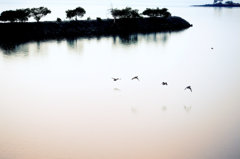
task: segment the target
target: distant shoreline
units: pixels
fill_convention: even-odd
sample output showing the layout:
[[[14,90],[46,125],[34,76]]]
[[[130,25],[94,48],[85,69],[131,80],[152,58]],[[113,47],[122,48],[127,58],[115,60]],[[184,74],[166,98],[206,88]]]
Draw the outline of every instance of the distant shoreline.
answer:
[[[146,18],[116,19],[116,22],[112,19],[85,20],[75,21],[51,22],[38,22],[16,23],[0,23],[0,43],[6,43],[34,41],[42,40],[59,39],[78,37],[84,37],[103,36],[116,35],[138,33],[165,32],[182,30],[186,29],[192,26],[190,23],[180,17],[172,16],[173,17],[163,18],[156,17],[154,18]]]
[[[239,3],[227,4],[223,3],[225,4],[219,3],[215,4],[211,4],[197,5],[192,5],[192,7],[222,7],[229,8],[240,7],[240,4]]]

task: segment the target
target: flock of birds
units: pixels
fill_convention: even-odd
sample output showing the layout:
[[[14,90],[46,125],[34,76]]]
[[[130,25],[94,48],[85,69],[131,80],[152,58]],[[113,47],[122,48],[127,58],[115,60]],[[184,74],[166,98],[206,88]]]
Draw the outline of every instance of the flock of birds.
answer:
[[[185,106],[184,107],[184,108],[186,112],[190,112],[192,107],[190,106],[191,107]],[[135,76],[131,78],[131,80],[135,80],[140,81],[138,76]],[[121,80],[121,78],[116,78],[112,77],[112,80],[115,82]],[[184,90],[188,90],[192,92],[192,90],[191,86],[187,86]],[[131,108],[132,112],[135,113],[137,112],[137,109],[135,108]],[[165,82],[160,83],[164,86],[168,86],[168,84],[169,83]],[[164,111],[167,109],[165,106],[161,109]],[[114,89],[114,90],[118,91],[121,89],[115,88]]]
[[[190,112],[192,108],[191,106],[184,106],[184,108],[186,112]],[[184,90],[188,90],[192,92],[192,90],[191,86],[186,86]],[[135,80],[140,81],[138,76],[135,76],[131,78],[131,80]],[[112,80],[115,82],[121,80],[121,78],[116,78],[112,77]],[[169,83],[165,82],[160,83],[164,86],[168,86],[168,84]],[[136,108],[132,108],[132,112],[135,113],[137,112],[137,109]],[[162,109],[164,111],[168,108],[165,106],[163,106]],[[115,88],[113,89],[115,90],[119,90],[121,89]],[[213,46],[212,48],[211,46],[211,50],[214,50]]]
[[[187,112],[191,111],[192,106],[191,108],[191,106],[187,107],[189,106],[184,106],[185,111]],[[188,90],[192,92],[192,90],[191,86],[186,86],[184,90]],[[135,80],[140,81],[138,76],[135,76],[131,78],[131,80]],[[116,78],[112,77],[112,80],[115,82],[121,80],[121,78]],[[168,86],[168,84],[169,83],[165,82],[160,83],[164,86]],[[138,111],[134,108],[132,108],[132,112],[136,113]],[[162,109],[163,109],[164,112],[166,109],[165,105]],[[120,90],[118,88],[114,88],[114,90]],[[215,48],[211,47],[211,51],[212,50]]]
[[[130,79],[132,80],[136,80],[140,81],[138,76],[134,76],[134,77]],[[190,90],[192,93],[192,89],[191,86],[187,86],[184,90]],[[115,82],[119,80],[121,80],[121,78],[113,78],[112,76],[113,81],[115,81]],[[163,85],[167,86],[169,84],[166,82],[162,82],[162,86]]]
[[[134,76],[134,77],[130,79],[132,80],[136,80],[140,81],[138,76]],[[187,86],[184,90],[188,90],[192,92],[192,90],[191,86]],[[121,78],[112,78],[114,82],[115,81],[121,80]],[[162,82],[162,85],[166,86],[169,84],[166,82]],[[211,47],[211,51],[212,50],[215,48]]]

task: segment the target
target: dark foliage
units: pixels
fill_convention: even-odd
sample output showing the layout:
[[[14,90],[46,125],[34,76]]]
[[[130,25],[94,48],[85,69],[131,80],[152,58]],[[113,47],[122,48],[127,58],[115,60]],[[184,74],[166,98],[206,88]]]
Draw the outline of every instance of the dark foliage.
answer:
[[[139,14],[137,9],[133,9],[135,10],[131,9],[133,8],[127,7],[123,9],[111,9],[111,13],[114,18],[114,19],[119,18],[137,18],[141,17],[140,14]]]
[[[142,14],[150,17],[168,17],[172,15],[169,13],[167,8],[158,9],[160,8],[152,9],[148,8],[142,12]]]
[[[10,10],[4,11],[1,13],[0,20],[3,21],[18,22],[16,21],[23,22],[28,21],[29,18],[32,17],[38,21],[44,16],[52,12],[46,8],[42,7],[39,8],[34,8],[30,9],[28,8],[24,9]]]
[[[28,20],[31,16],[31,14],[30,16],[31,12],[29,8],[25,9],[17,9],[16,12],[16,16],[18,21],[23,22],[28,21]]]
[[[17,21],[22,22],[28,21],[28,18],[30,18],[30,10],[28,7],[27,9],[23,9],[11,10],[4,11],[1,13],[0,20],[3,21],[8,21],[13,22]]]
[[[57,21],[58,22],[62,22],[62,19],[61,18],[57,18],[56,22]]]
[[[72,19],[74,16],[77,21],[77,17],[81,17],[80,18],[84,16],[85,13],[86,15],[86,10],[85,12],[84,8],[80,7],[76,7],[78,8],[71,10],[67,10],[66,13],[67,18]]]
[[[99,22],[101,22],[103,20],[99,17],[98,17],[95,19]]]
[[[51,12],[48,8],[44,7],[41,7],[37,8],[32,8],[31,11],[31,15],[38,23],[40,20],[40,19],[48,14],[52,13]]]
[[[8,11],[4,11],[1,13],[0,20],[3,21],[8,21],[13,22],[17,20],[16,15],[16,11],[10,10],[6,10]]]
[[[66,13],[67,18],[72,19],[75,15],[75,14],[74,10],[67,10]]]

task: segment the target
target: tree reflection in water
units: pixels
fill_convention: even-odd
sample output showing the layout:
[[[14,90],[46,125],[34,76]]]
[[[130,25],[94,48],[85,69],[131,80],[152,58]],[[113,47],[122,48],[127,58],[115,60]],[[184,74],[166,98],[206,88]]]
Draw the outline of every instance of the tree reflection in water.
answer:
[[[113,44],[116,45],[127,45],[127,46],[131,45],[135,45],[140,42],[145,41],[143,42],[154,43],[160,43],[164,45],[168,40],[171,35],[170,31],[169,33],[159,33],[143,34],[133,34],[127,35],[113,36]]]

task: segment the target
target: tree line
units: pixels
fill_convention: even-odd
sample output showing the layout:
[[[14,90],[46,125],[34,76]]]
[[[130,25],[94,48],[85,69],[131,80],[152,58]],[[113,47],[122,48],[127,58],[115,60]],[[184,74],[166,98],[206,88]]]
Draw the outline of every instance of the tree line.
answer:
[[[40,19],[48,14],[52,13],[51,12],[48,8],[42,7],[38,7],[40,8],[31,8],[12,10],[3,11],[0,16],[0,20],[3,21],[7,21],[14,22],[18,21],[20,22],[24,22],[28,21],[29,18],[32,17],[38,22],[40,21]]]
[[[150,17],[162,17],[166,18],[171,16],[171,13],[167,11],[169,10],[166,8],[158,9],[160,8],[153,9],[147,8],[141,13],[139,13],[139,10],[130,8],[131,7],[127,7],[123,9],[111,9],[111,13],[114,19],[119,18],[119,19],[124,18],[138,18],[142,17],[142,15]]]
[[[41,18],[51,13],[51,12],[52,11],[45,7],[41,7],[37,8],[28,8],[24,9],[8,10],[2,12],[0,16],[0,21],[8,22],[24,22],[28,21],[31,17],[35,19],[38,23],[41,19]],[[139,10],[130,8],[131,7],[127,7],[123,9],[112,8],[110,11],[114,19],[131,18],[139,18],[143,16],[154,17],[162,17],[166,18],[171,16],[171,13],[167,11],[169,10],[166,8],[158,9],[160,8],[152,9],[148,8],[146,9],[141,13],[139,13]],[[81,7],[77,7],[76,9],[64,11],[66,12],[66,18],[70,19],[75,18],[76,21],[79,16],[79,18],[83,17],[86,13],[85,9]],[[61,19],[57,17],[57,21],[61,21]]]

